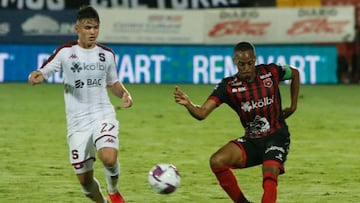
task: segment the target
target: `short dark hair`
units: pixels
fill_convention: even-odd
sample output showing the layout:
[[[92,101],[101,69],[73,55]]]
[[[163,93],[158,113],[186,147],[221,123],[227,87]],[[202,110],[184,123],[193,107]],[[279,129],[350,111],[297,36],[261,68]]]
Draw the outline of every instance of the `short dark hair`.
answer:
[[[255,54],[255,48],[253,44],[249,42],[240,42],[234,46],[234,50],[233,50],[234,52],[241,51],[245,51],[252,50]]]
[[[77,21],[79,21],[85,19],[95,19],[100,22],[98,13],[95,8],[85,5],[87,6],[81,6],[77,13]]]

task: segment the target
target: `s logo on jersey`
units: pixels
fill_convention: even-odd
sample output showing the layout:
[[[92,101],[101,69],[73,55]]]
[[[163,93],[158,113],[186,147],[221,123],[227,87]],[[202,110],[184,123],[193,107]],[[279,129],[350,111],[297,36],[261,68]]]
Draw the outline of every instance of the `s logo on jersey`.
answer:
[[[246,112],[251,112],[249,111],[255,110],[259,108],[263,108],[264,107],[272,104],[273,102],[274,104],[274,95],[271,96],[273,97],[265,97],[261,98],[256,101],[252,100],[251,101],[241,102],[241,109]]]
[[[105,62],[105,54],[103,53],[99,53],[99,59],[101,62]]]

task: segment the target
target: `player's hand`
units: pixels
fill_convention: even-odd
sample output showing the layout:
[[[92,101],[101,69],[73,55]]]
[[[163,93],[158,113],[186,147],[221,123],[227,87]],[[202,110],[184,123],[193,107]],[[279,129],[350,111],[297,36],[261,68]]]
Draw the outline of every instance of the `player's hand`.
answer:
[[[44,79],[43,74],[39,71],[38,70],[36,71],[31,72],[28,78],[28,81],[30,85],[34,85],[42,83]]]
[[[177,103],[185,106],[189,104],[190,102],[189,97],[183,92],[182,92],[178,86],[176,86],[174,92],[174,98],[176,103],[177,101]]]
[[[132,106],[133,102],[131,95],[130,95],[126,92],[124,92],[122,97],[123,103],[121,107],[124,108],[128,108]]]
[[[282,113],[283,111],[283,116],[285,119],[292,115],[295,111],[297,109],[294,108],[288,107],[284,109],[283,109]]]

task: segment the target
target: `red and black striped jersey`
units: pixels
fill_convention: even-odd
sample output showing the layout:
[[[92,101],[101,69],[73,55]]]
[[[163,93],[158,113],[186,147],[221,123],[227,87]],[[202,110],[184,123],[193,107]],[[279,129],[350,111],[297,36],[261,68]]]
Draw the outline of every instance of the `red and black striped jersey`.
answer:
[[[275,64],[262,64],[256,66],[256,77],[254,81],[250,82],[242,80],[241,81],[237,75],[225,78],[217,85],[208,99],[215,101],[218,107],[221,103],[225,103],[233,109],[238,115],[245,132],[245,136],[252,137],[263,137],[273,133],[281,128],[288,128],[282,114],[282,110],[281,97],[279,87],[279,83],[284,79],[282,79],[285,73],[284,69],[280,66]]]

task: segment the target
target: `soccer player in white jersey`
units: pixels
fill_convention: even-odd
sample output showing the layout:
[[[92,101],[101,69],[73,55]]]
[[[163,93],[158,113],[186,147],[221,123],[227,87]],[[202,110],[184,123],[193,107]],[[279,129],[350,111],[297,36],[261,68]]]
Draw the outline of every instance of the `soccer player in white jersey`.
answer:
[[[88,5],[79,9],[76,22],[75,29],[78,35],[78,40],[73,42],[69,42],[59,46],[43,65],[37,70],[32,72],[29,76],[29,84],[34,85],[41,83],[48,78],[54,73],[59,71],[63,72],[64,84],[64,95],[66,111],[67,127],[67,139],[69,147],[70,160],[78,179],[84,194],[94,202],[101,203],[108,202],[102,193],[98,182],[93,175],[93,165],[96,155],[101,161],[104,167],[104,171],[107,185],[107,191],[112,203],[123,203],[125,202],[118,190],[117,186],[120,170],[117,155],[119,142],[118,137],[119,124],[117,120],[114,108],[110,101],[107,91],[107,86],[112,93],[123,100],[123,108],[131,107],[133,102],[129,92],[122,83],[118,80],[115,61],[115,55],[113,51],[107,47],[96,42],[99,32],[100,19],[96,10]]]

